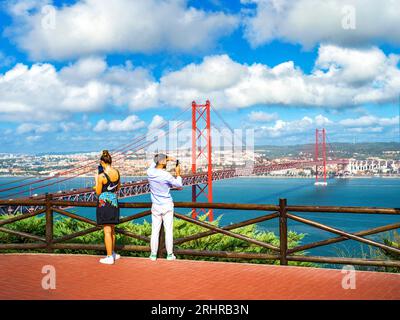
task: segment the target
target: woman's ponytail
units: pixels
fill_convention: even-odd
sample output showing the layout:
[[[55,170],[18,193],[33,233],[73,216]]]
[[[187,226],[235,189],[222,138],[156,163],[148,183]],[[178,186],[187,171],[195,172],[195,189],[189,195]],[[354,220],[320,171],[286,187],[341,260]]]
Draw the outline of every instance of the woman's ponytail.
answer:
[[[102,155],[100,159],[100,160],[107,164],[112,164],[112,158],[108,150],[104,150],[102,151]]]

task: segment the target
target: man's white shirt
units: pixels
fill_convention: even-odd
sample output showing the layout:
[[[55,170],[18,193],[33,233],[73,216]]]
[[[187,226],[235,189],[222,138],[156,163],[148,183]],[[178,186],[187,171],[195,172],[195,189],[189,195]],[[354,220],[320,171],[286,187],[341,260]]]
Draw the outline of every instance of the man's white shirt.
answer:
[[[174,178],[170,173],[165,170],[156,168],[156,164],[153,162],[147,171],[147,174],[150,187],[152,203],[159,205],[172,204],[173,200],[169,190],[172,188],[182,188],[182,178],[180,177]]]

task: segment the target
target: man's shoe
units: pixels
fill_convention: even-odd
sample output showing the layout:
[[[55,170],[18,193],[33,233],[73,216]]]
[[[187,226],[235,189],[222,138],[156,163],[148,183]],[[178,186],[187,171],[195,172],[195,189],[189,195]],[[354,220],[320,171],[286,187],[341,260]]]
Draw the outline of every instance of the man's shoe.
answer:
[[[117,260],[121,258],[120,254],[118,254],[114,252],[113,251],[112,255],[115,261],[116,260]]]
[[[151,259],[149,260],[156,261],[157,259],[157,255],[155,254],[151,254],[149,258]]]
[[[99,262],[103,264],[106,264],[110,265],[114,264],[114,260],[113,256],[107,256],[104,258],[100,259],[100,261]]]
[[[171,260],[169,261],[173,260],[176,260],[176,258],[174,254],[168,254],[167,256],[167,260]]]

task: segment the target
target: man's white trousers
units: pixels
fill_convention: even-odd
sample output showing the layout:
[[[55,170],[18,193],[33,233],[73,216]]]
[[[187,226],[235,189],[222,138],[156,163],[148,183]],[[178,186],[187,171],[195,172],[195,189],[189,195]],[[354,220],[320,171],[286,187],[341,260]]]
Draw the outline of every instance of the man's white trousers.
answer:
[[[155,255],[157,254],[158,247],[159,241],[159,235],[162,223],[164,223],[165,238],[165,242],[167,254],[173,254],[173,225],[174,211],[174,207],[173,202],[169,204],[160,205],[156,204],[152,204],[151,210],[152,214],[152,223],[151,246],[151,253]]]

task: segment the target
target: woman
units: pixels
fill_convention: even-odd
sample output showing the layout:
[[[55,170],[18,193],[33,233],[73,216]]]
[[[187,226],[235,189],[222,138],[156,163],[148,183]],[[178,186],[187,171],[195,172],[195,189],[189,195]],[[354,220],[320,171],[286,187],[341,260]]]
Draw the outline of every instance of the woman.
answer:
[[[118,203],[117,192],[120,187],[120,176],[119,171],[112,167],[112,160],[111,156],[107,150],[103,150],[100,160],[99,172],[96,174],[95,179],[96,184],[95,189],[98,196],[98,203],[96,212],[97,224],[104,226],[104,238],[107,255],[105,258],[100,259],[100,263],[107,264],[114,264],[115,260],[119,259],[120,255],[115,253],[115,224],[118,224],[120,215]]]

